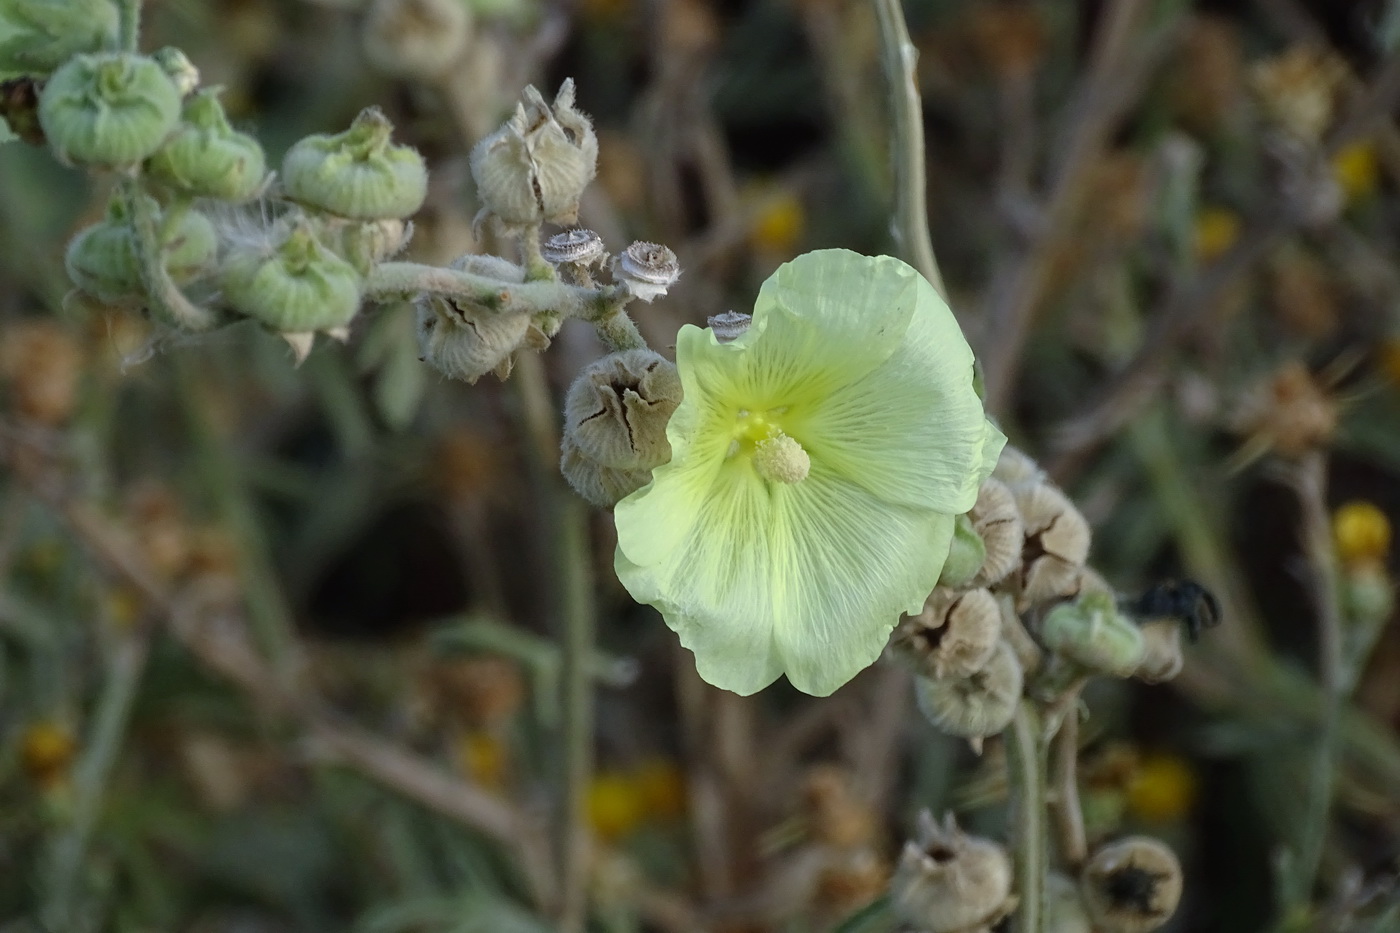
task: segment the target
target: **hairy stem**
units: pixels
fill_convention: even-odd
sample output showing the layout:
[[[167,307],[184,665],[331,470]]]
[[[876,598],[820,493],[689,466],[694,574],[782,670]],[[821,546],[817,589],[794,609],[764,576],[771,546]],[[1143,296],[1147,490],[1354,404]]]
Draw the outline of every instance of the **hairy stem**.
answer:
[[[580,933],[585,928],[587,913],[586,891],[587,887],[588,839],[586,813],[586,795],[593,768],[593,686],[589,661],[594,653],[595,627],[591,565],[587,537],[587,512],[584,502],[564,493],[558,511],[560,588],[563,605],[564,638],[562,707],[565,763],[565,794],[560,873],[561,885],[560,929],[565,933]]]
[[[894,231],[900,250],[908,261],[946,298],[946,292],[933,250],[927,221],[924,142],[921,101],[915,71],[917,52],[910,39],[899,0],[877,0],[876,7],[879,22],[881,57],[889,89],[892,120],[892,145],[895,170],[894,189]]]
[[[119,7],[119,28],[118,39],[120,50],[130,52],[138,52],[142,9],[144,0],[121,0]]]
[[[1045,884],[1047,839],[1045,812],[1045,745],[1042,739],[1038,713],[1030,699],[1022,699],[1006,734],[1008,776],[1014,813],[1013,845],[1015,856],[1015,881],[1018,903],[1015,919],[1015,933],[1041,933]]]
[[[170,278],[164,267],[163,250],[154,206],[135,179],[122,181],[122,190],[134,233],[134,246],[142,284],[152,316],[171,327],[195,331],[209,330],[218,320],[214,313],[189,301]]]
[[[1079,717],[1077,702],[1081,687],[1073,690],[1072,705],[1063,719],[1052,744],[1054,775],[1053,811],[1061,854],[1067,867],[1077,871],[1087,857],[1087,844],[1077,778],[1077,764],[1079,748]]]

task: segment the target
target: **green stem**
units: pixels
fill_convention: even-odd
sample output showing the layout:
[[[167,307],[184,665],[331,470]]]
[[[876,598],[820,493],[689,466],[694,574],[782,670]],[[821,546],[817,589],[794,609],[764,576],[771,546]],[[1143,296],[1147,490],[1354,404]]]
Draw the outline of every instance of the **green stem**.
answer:
[[[1318,738],[1290,888],[1296,907],[1309,903],[1321,862],[1334,791],[1339,744],[1339,727],[1344,704],[1342,624],[1326,500],[1326,462],[1321,452],[1312,452],[1297,464],[1294,479],[1302,515],[1303,549],[1314,577],[1313,583],[1318,619],[1320,680],[1323,706]]]
[[[378,302],[409,300],[423,294],[437,295],[469,303],[477,308],[499,313],[557,313],[565,317],[588,317],[616,288],[586,289],[553,280],[530,281],[522,284],[505,282],[463,271],[409,262],[388,262],[377,265],[367,280],[365,294],[367,300]]]
[[[52,854],[45,917],[47,929],[61,930],[74,929],[75,909],[83,901],[79,887],[87,846],[100,813],[106,787],[126,732],[134,699],[145,669],[150,640],[145,632],[136,632],[126,636],[118,645],[111,660],[92,731],[74,775],[72,820],[67,832],[56,841]]]
[[[218,319],[213,313],[190,302],[170,278],[164,267],[164,255],[154,206],[137,180],[129,179],[122,182],[122,189],[134,235],[134,246],[142,283],[152,316],[170,327],[194,331],[209,330]]]
[[[1006,735],[1009,779],[1014,815],[1015,882],[1018,904],[1015,919],[1015,933],[1041,933],[1045,885],[1047,844],[1045,797],[1046,754],[1038,714],[1031,700],[1022,699]]]
[[[586,796],[593,769],[593,687],[589,660],[594,655],[595,625],[591,564],[587,539],[587,509],[582,501],[565,493],[558,512],[561,589],[563,600],[564,641],[562,706],[565,762],[565,791],[560,873],[562,898],[559,927],[563,933],[581,933],[586,926],[588,841],[586,814]]]
[[[121,0],[119,7],[119,46],[122,51],[135,53],[139,51],[139,40],[142,9],[144,0]]]
[[[901,253],[934,287],[937,292],[946,298],[946,292],[932,247],[927,218],[925,171],[926,167],[922,109],[915,71],[917,52],[909,36],[899,0],[877,0],[876,7],[879,21],[881,57],[890,94],[893,159],[895,168],[894,197],[894,230]]]

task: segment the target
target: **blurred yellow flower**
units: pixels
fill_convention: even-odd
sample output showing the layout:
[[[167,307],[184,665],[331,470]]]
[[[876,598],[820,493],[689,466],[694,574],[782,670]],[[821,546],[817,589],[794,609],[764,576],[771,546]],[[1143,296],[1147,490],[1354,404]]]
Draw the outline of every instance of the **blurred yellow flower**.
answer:
[[[1374,194],[1379,184],[1379,166],[1375,144],[1368,140],[1363,140],[1346,145],[1331,159],[1334,178],[1342,189],[1348,204],[1368,198]]]
[[[1360,565],[1383,563],[1388,553],[1391,540],[1391,526],[1385,513],[1371,502],[1356,500],[1345,503],[1333,513],[1333,536],[1338,558],[1344,566],[1353,567]]]
[[[779,190],[770,193],[760,201],[750,233],[751,244],[757,250],[785,255],[795,254],[805,227],[805,210],[801,201],[789,191]]]
[[[659,756],[644,760],[632,774],[632,780],[647,816],[661,820],[673,820],[683,815],[686,809],[686,791],[684,777],[678,765],[673,760]]]
[[[116,628],[128,631],[140,618],[142,607],[142,600],[140,595],[130,587],[118,586],[109,591],[105,596],[104,607],[108,617]]]
[[[1137,818],[1148,823],[1169,823],[1182,819],[1191,810],[1196,794],[1196,778],[1188,763],[1180,757],[1166,754],[1155,754],[1144,757],[1131,777],[1127,789],[1129,810]]]
[[[33,782],[46,790],[66,778],[76,750],[76,740],[71,730],[65,726],[51,720],[39,720],[28,727],[22,735],[20,755],[24,771]]]
[[[1234,245],[1241,232],[1241,222],[1238,214],[1227,208],[1215,206],[1207,206],[1198,211],[1194,225],[1194,251],[1199,261],[1206,262],[1213,261]]]
[[[592,780],[587,791],[586,810],[590,826],[603,841],[614,842],[630,834],[642,821],[645,815],[645,802],[637,783],[631,775],[617,771],[599,771]]]
[[[509,752],[505,743],[497,736],[484,730],[476,730],[467,733],[461,738],[458,749],[459,765],[463,771],[480,785],[492,791],[499,791],[504,788],[509,762]]]

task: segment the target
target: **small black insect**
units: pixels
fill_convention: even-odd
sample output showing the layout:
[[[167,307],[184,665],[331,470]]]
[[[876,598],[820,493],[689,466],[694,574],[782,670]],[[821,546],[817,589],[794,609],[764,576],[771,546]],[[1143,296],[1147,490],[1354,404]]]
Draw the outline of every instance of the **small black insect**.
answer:
[[[1221,620],[1221,608],[1218,599],[1205,587],[1191,580],[1167,580],[1152,586],[1132,603],[1129,609],[1142,620],[1167,617],[1176,618],[1184,624],[1189,637],[1193,643],[1197,641],[1202,630],[1219,624]]]
[[[1168,878],[1168,874],[1149,871],[1130,863],[1110,873],[1104,880],[1104,891],[1116,907],[1132,910],[1144,917],[1155,917],[1161,912],[1155,903],[1159,884]]]

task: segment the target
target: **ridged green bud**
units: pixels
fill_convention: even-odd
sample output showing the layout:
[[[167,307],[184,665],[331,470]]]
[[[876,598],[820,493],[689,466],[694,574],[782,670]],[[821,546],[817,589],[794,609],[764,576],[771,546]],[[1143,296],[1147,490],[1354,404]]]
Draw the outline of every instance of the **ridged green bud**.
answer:
[[[106,53],[75,56],[57,70],[45,85],[39,101],[39,119],[50,147],[62,161],[104,167],[123,167],[137,164],[161,147],[178,122],[182,94],[156,61],[129,53]]]
[[[509,225],[531,225],[547,222],[566,224],[576,222],[579,197],[596,173],[598,142],[589,118],[574,106],[574,84],[571,78],[564,82],[551,107],[533,86],[527,87],[513,117],[495,133],[481,140],[471,152],[471,169],[485,211]]]
[[[232,129],[218,100],[219,88],[210,88],[195,93],[185,104],[181,122],[166,144],[148,160],[147,169],[151,177],[171,187],[199,197],[208,197],[235,203],[249,200],[259,193],[266,179],[265,159],[261,145],[252,137]]]
[[[200,74],[197,68],[182,49],[168,45],[152,53],[151,57],[171,79],[183,98],[191,93],[200,85]]]
[[[119,22],[118,10],[110,0],[0,0],[0,73],[17,72],[33,75],[48,75],[75,55],[100,51],[114,42]]]
[[[956,516],[951,546],[938,582],[940,586],[957,588],[969,584],[982,568],[987,552],[986,547],[981,538],[974,529],[972,521],[967,514]]]
[[[421,207],[427,193],[427,173],[423,157],[411,147],[391,144],[393,126],[376,106],[363,110],[347,131],[333,135],[318,134],[301,139],[290,149],[283,160],[281,180],[287,197],[308,207],[351,219],[370,220],[409,217]]]
[[[1141,629],[1132,621],[1119,614],[1113,596],[1097,591],[1081,595],[1075,602],[1062,604],[1051,610],[1042,623],[1040,632],[1041,638],[1047,648],[1087,669],[1120,677],[1131,677],[1143,660],[1146,647]]]
[[[136,255],[135,236],[121,201],[113,200],[105,220],[82,230],[71,242],[65,254],[65,267],[71,279],[79,289],[104,301],[115,302],[139,296],[143,291],[140,266]],[[162,242],[163,261],[166,271],[174,282],[181,284],[194,280],[210,270],[217,254],[217,235],[209,219],[195,210],[186,210]]]
[[[307,334],[319,331],[330,331],[347,326],[360,307],[360,276],[351,265],[321,244],[304,220],[292,225],[271,255],[251,250],[236,253],[225,262],[222,280],[224,298],[235,310],[281,333]]]

